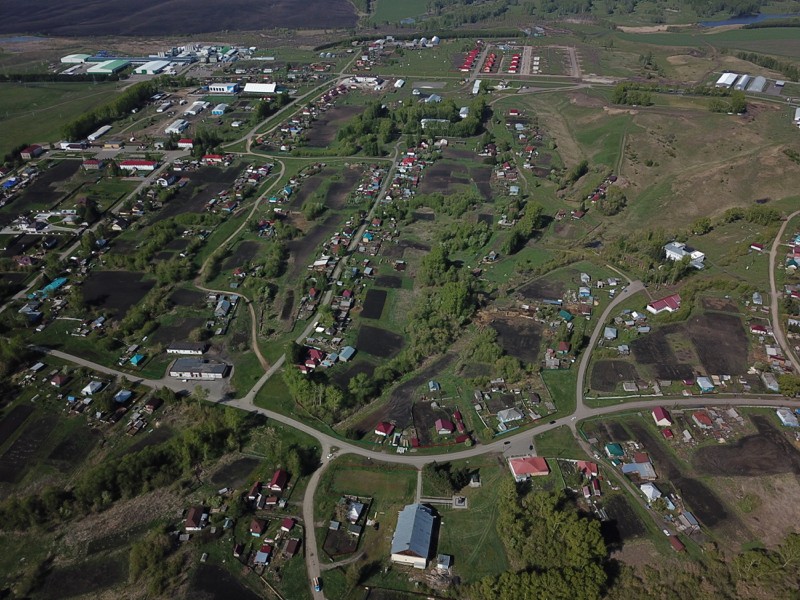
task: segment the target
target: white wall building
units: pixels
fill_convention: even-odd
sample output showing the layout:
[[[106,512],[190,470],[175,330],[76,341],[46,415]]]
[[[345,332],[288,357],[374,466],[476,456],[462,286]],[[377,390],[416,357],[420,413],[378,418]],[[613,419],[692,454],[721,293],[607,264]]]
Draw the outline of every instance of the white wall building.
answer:
[[[704,265],[705,254],[701,252],[687,247],[685,243],[677,242],[670,242],[663,247],[666,254],[667,259],[674,261],[679,261],[688,256],[690,259],[690,265],[697,269],[702,269]]]

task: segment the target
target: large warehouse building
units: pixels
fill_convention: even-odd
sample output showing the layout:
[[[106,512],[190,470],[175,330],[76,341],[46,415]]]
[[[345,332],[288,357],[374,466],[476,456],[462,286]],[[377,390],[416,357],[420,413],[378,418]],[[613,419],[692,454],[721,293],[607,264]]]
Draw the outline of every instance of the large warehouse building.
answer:
[[[86,73],[105,74],[114,74],[124,69],[130,65],[129,60],[116,59],[106,61],[96,64],[88,69]]]
[[[170,368],[169,375],[174,378],[200,380],[208,380],[221,379],[226,376],[229,369],[228,364],[200,359],[187,357],[177,359]]]
[[[170,65],[170,62],[165,60],[156,60],[145,63],[134,70],[134,73],[144,75],[155,75],[160,73]]]
[[[221,94],[236,94],[239,90],[239,83],[214,83],[209,85],[208,89],[210,93]]]
[[[165,134],[180,134],[188,128],[189,124],[186,120],[182,119],[178,119],[173,122],[167,127],[165,129]]]
[[[739,77],[739,75],[735,73],[725,73],[720,76],[715,85],[716,87],[720,87],[729,88],[736,82]]]
[[[272,94],[276,93],[277,88],[277,84],[273,83],[246,83],[244,87],[244,93],[265,94]]]
[[[87,54],[71,54],[61,58],[60,62],[64,64],[81,64],[85,62],[89,59],[91,55]]]

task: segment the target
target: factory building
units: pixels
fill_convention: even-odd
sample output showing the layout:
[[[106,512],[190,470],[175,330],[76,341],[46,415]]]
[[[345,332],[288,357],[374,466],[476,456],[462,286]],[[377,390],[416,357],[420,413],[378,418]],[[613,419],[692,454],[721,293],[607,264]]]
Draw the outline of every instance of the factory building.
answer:
[[[160,73],[170,65],[170,62],[165,60],[156,60],[145,63],[134,70],[134,73],[142,75],[156,75]]]
[[[220,116],[225,114],[229,107],[229,105],[224,103],[220,103],[212,109],[211,114],[215,116]]]
[[[60,61],[63,64],[81,64],[85,62],[90,58],[90,54],[71,54],[61,58]]]
[[[165,134],[181,134],[184,130],[188,128],[189,124],[186,120],[182,119],[177,119],[168,126],[165,130]]]
[[[239,83],[233,83],[229,82],[227,83],[213,83],[208,86],[208,91],[213,94],[236,94],[239,90]]]
[[[747,89],[748,92],[757,93],[762,93],[766,87],[767,81],[765,77],[761,76],[756,76],[750,83]]]
[[[87,70],[87,73],[102,74],[114,74],[124,69],[130,65],[129,60],[118,59],[114,59],[95,64]]]
[[[726,88],[730,88],[736,81],[739,77],[739,75],[735,73],[725,73],[721,75],[715,84],[715,87]]]
[[[265,94],[272,94],[276,93],[277,89],[277,85],[274,83],[246,83],[244,89],[244,93]]]

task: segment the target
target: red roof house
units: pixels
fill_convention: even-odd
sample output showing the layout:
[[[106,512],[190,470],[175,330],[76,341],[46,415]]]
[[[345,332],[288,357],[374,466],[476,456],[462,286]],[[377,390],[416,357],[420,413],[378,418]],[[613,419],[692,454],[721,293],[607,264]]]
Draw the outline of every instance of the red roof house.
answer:
[[[250,526],[249,531],[252,536],[258,537],[262,535],[266,532],[267,524],[266,520],[258,519],[252,519]]]
[[[455,429],[454,425],[450,420],[441,418],[436,420],[435,427],[438,433],[442,435],[452,434]]]
[[[695,423],[699,428],[704,429],[710,429],[713,427],[713,423],[710,417],[707,413],[701,411],[697,411],[692,414],[692,418]]]
[[[657,407],[652,410],[652,415],[654,419],[656,425],[660,427],[667,427],[672,425],[672,420],[668,411],[662,407]]]
[[[597,477],[599,474],[599,468],[597,464],[593,462],[587,461],[577,461],[576,465],[579,472],[588,477]]]
[[[282,520],[281,527],[281,531],[288,532],[292,530],[295,524],[294,518],[287,517]]]
[[[288,473],[282,469],[278,469],[274,473],[269,485],[270,490],[278,492],[282,492],[285,488],[288,482]]]
[[[527,456],[525,457],[513,458],[509,459],[509,466],[516,481],[520,482],[526,480],[532,476],[542,476],[547,475],[551,472],[545,458],[539,457]]]
[[[669,537],[669,541],[671,545],[676,552],[681,552],[685,551],[685,545],[679,540],[677,536],[673,535]]]
[[[675,312],[680,308],[681,302],[681,298],[679,294],[674,294],[653,302],[647,305],[646,309],[653,314],[658,314],[665,311],[668,312]]]
[[[395,428],[395,426],[388,422],[382,422],[378,424],[374,432],[378,435],[385,436],[387,437],[391,435]]]

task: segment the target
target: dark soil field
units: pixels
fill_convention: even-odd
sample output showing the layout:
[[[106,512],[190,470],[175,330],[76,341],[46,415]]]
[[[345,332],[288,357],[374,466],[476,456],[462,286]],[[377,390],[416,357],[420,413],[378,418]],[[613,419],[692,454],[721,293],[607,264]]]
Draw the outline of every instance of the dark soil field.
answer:
[[[329,214],[321,224],[318,224],[311,228],[309,232],[302,237],[289,241],[287,245],[292,261],[289,267],[289,279],[294,280],[302,274],[306,272],[308,265],[312,262],[312,257],[322,241],[331,235],[334,231],[340,219],[336,214]]]
[[[27,276],[27,273],[0,273],[0,288],[5,288],[8,295],[12,295],[23,289],[23,284]]]
[[[182,288],[178,288],[170,295],[170,302],[177,306],[183,306],[187,307],[192,306],[198,306],[203,303],[205,296],[204,292]]]
[[[632,422],[629,426],[636,439],[650,455],[653,461],[660,480],[665,479],[669,481],[684,500],[690,509],[699,519],[703,524],[711,528],[722,525],[735,526],[735,517],[729,513],[720,499],[703,483],[693,478],[685,477],[679,468],[673,461],[672,457],[641,423]],[[662,491],[667,491],[661,486]]]
[[[21,479],[27,470],[35,466],[35,458],[47,441],[59,417],[52,415],[46,415],[29,423],[20,435],[14,442],[3,454],[0,458],[0,482],[7,483],[16,483]]]
[[[151,334],[152,342],[168,344],[174,342],[180,342],[187,341],[191,331],[205,324],[205,319],[198,317],[194,318],[186,318],[175,324],[167,326],[161,326]]]
[[[431,222],[435,221],[435,213],[433,212],[422,211],[418,210],[413,212],[412,214],[415,221],[422,221]]]
[[[625,381],[635,380],[639,377],[634,365],[628,362],[616,360],[603,360],[595,363],[592,368],[591,379],[591,388],[603,392],[611,392],[615,390],[617,385]]]
[[[544,299],[558,299],[562,297],[566,289],[565,283],[558,281],[552,281],[542,278],[533,281],[519,288],[517,291],[522,297],[533,300]]]
[[[10,258],[23,253],[27,250],[36,246],[41,242],[43,236],[35,235],[22,235],[12,243],[8,245],[6,249],[0,255],[5,258]],[[2,223],[2,217],[0,214],[0,226],[6,225],[9,223]],[[14,219],[11,218],[7,221],[9,222]],[[21,273],[20,275],[25,275]]]
[[[0,445],[4,444],[13,434],[28,418],[34,411],[34,407],[26,404],[17,404],[0,422]]]
[[[210,478],[213,485],[223,487],[236,488],[250,482],[248,478],[260,463],[258,459],[250,457],[243,457],[219,468]]]
[[[686,328],[703,366],[709,374],[719,374],[740,375],[746,373],[748,368],[747,356],[748,352],[748,341],[741,318],[736,314],[707,313],[691,318],[687,324]]]
[[[402,284],[402,280],[399,276],[385,275],[376,278],[375,283],[382,287],[392,289],[399,289]]]
[[[167,441],[173,436],[173,430],[168,427],[162,426],[152,432],[153,433],[141,433],[137,435],[138,440],[127,449],[128,453],[134,453],[148,447],[157,445]]]
[[[294,306],[294,291],[290,289],[287,293],[281,312],[280,320],[286,321],[290,319]]]
[[[483,402],[491,414],[495,414],[500,411],[514,406],[514,396],[510,394],[492,394],[490,400]]]
[[[223,271],[228,271],[244,265],[256,257],[262,245],[255,241],[246,241],[237,245],[235,251],[229,256],[225,260],[222,267]]]
[[[451,190],[457,185],[461,184],[464,185],[469,184],[470,180],[466,174],[463,165],[446,161],[437,161],[433,166],[426,170],[419,187],[420,193],[426,194],[434,192],[446,193]]]
[[[658,329],[647,335],[636,339],[631,342],[631,348],[637,363],[650,366],[653,370],[656,377],[663,379],[682,379],[691,377],[693,373],[692,365],[679,362],[671,348],[666,336],[679,330],[680,325],[669,325]]]
[[[491,168],[488,166],[484,167],[473,167],[469,169],[470,176],[477,187],[484,200],[489,201],[492,199],[492,192],[490,183],[491,173]]]
[[[73,176],[79,170],[81,162],[76,160],[63,160],[54,166],[40,173],[32,184],[27,187],[11,204],[19,208],[29,209],[32,205],[39,207],[52,207],[61,197],[65,192],[56,192],[55,188]],[[73,187],[78,187],[76,183]]]
[[[153,281],[143,281],[141,273],[124,271],[93,271],[85,280],[82,287],[85,302],[88,306],[101,308],[107,317],[116,318],[122,318],[129,308],[140,301],[155,286]]]
[[[412,424],[411,404],[416,390],[424,383],[437,376],[451,365],[457,358],[457,353],[449,353],[432,362],[413,377],[398,386],[393,390],[387,403],[379,410],[361,420],[356,427],[361,436],[371,433],[380,421],[392,421],[396,423],[398,430],[404,429]]]
[[[123,0],[111,0],[104,2],[92,0],[78,5],[48,0],[33,6],[22,0],[8,0],[4,4],[5,17],[0,24],[0,33],[8,34],[29,33],[68,36],[98,36],[183,35],[226,31],[248,31],[276,28],[350,28],[355,26],[357,18],[353,5],[344,0],[296,2],[273,0],[233,0],[222,5],[208,2],[199,4],[188,0],[175,0],[166,4],[157,0],[142,0],[132,12],[129,4]]]
[[[102,590],[123,582],[128,577],[128,563],[126,554],[118,554],[111,557],[104,557],[93,560],[55,569],[47,577],[41,591],[41,598],[58,600],[76,596],[94,594]]]
[[[402,336],[383,329],[366,325],[362,325],[359,331],[356,346],[359,350],[380,358],[390,358],[396,355],[404,347],[404,341]]]
[[[468,150],[460,150],[447,146],[443,152],[443,158],[448,159],[464,159],[479,160],[480,158],[475,152]]]
[[[324,552],[332,558],[344,555],[351,554],[357,550],[358,542],[358,538],[349,535],[346,529],[346,524],[345,524],[337,531],[327,530],[327,532],[323,546]]]
[[[196,600],[228,600],[232,598],[239,600],[260,600],[260,596],[242,584],[224,568],[218,566],[206,564],[201,564],[195,572],[190,584],[191,588],[189,596]]]
[[[353,190],[363,173],[360,169],[346,169],[340,180],[332,183],[328,189],[325,200],[326,206],[332,209],[337,210],[346,206],[348,197]]]
[[[707,446],[699,448],[693,456],[693,466],[703,475],[726,476],[761,476],[788,473],[800,474],[800,453],[779,430],[775,429],[764,416],[752,416],[751,419],[759,433],[744,437],[735,443],[722,446]]]
[[[728,299],[711,297],[702,298],[702,305],[704,309],[725,312],[738,313],[738,308],[734,302]]]
[[[339,129],[354,116],[363,112],[363,107],[359,106],[338,106],[330,109],[322,115],[320,119],[314,122],[307,133],[307,142],[309,147],[326,148],[335,140]]]
[[[84,459],[88,456],[95,445],[102,437],[101,432],[93,428],[81,428],[80,430],[73,432],[59,443],[49,454],[47,458],[48,463],[55,465],[63,472],[68,472],[72,470],[82,463]]]
[[[303,205],[305,201],[313,195],[321,185],[323,181],[339,171],[329,167],[321,170],[320,172],[305,178],[297,191],[292,197],[291,201],[287,206],[291,209],[298,209]]]
[[[231,187],[240,171],[237,167],[220,168],[207,166],[199,169],[189,174],[190,181],[154,215],[153,220],[155,222],[186,213],[198,213],[204,211],[207,202],[223,191],[227,190]]]
[[[646,535],[646,528],[624,495],[616,494],[607,499],[603,506],[611,520],[601,524],[601,529],[606,542],[615,549],[620,548],[626,541]]]
[[[514,321],[496,320],[489,324],[498,333],[498,343],[507,354],[527,363],[533,363],[538,360],[542,337],[542,330],[540,325],[532,321]]]
[[[379,289],[370,289],[367,293],[364,302],[363,309],[360,315],[364,318],[375,319],[380,319],[387,297],[387,291]]]
[[[488,213],[481,213],[479,214],[478,215],[478,222],[482,222],[492,227],[494,218],[492,214]]]

